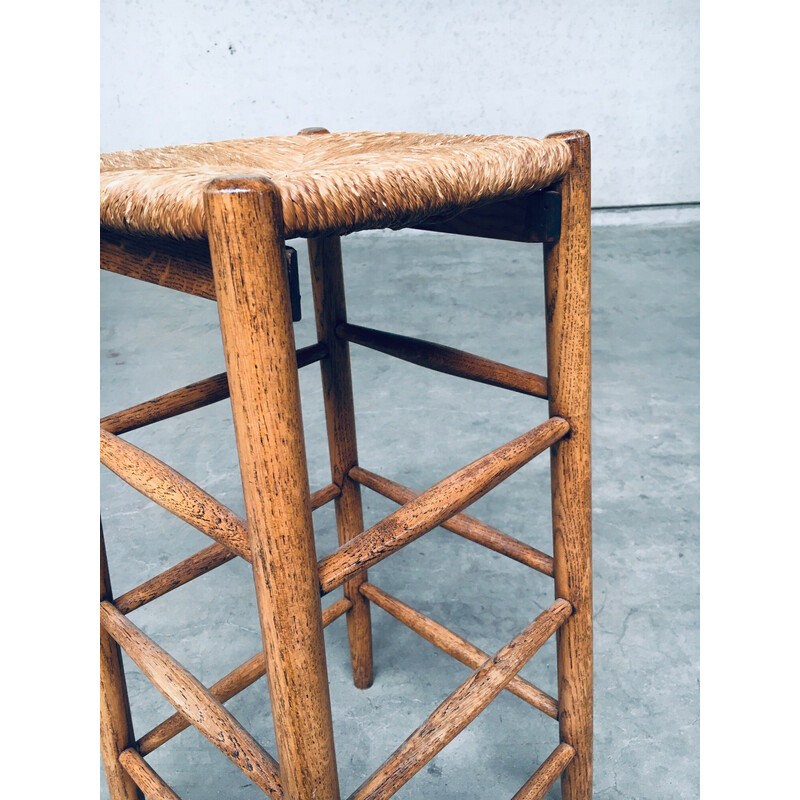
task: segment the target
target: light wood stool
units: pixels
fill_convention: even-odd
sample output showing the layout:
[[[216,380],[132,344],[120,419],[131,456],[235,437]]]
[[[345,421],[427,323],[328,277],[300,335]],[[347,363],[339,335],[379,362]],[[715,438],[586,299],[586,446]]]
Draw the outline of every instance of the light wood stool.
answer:
[[[192,724],[271,798],[340,800],[322,628],[346,613],[354,682],[363,689],[372,683],[371,601],[475,671],[350,796],[351,800],[387,799],[424,766],[506,688],[559,722],[560,744],[513,798],[542,798],[560,775],[564,800],[588,800],[592,793],[592,622],[590,440],[590,143],[582,130],[542,138],[362,133],[333,134],[318,128],[287,136],[106,154],[101,160],[101,268],[218,302],[227,371],[101,419],[101,462],[129,484],[216,542],[120,597],[112,594],[101,528],[101,747],[112,800],[177,797],[143,757]],[[354,230],[407,227],[545,245],[547,378],[440,345],[347,323],[339,236]],[[549,400],[549,420],[418,493],[358,466],[349,354],[350,341],[443,372]],[[367,581],[367,569],[439,525],[554,578],[555,602],[492,657]],[[265,651],[207,688],[127,619],[127,613],[238,556],[252,564]],[[128,431],[230,397],[244,493],[246,522],[163,462],[121,438]],[[551,451],[553,557],[460,512],[546,449]],[[297,368],[316,362],[321,364],[332,475],[329,486],[309,492]],[[267,673],[279,761],[264,750],[222,704]],[[120,647],[178,712],[137,740],[133,733]],[[296,257],[284,240],[308,238],[318,343],[295,351],[292,321]],[[516,674],[553,633],[557,635],[558,699],[549,696]],[[334,500],[340,547],[317,561],[311,511]],[[363,485],[401,504],[401,508],[365,531],[359,495]],[[320,597],[340,587],[344,595],[323,613]]]

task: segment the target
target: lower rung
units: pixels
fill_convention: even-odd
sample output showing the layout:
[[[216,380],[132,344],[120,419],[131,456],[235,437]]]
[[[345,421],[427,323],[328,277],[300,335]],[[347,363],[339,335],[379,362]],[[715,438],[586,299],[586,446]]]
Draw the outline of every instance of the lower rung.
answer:
[[[179,796],[170,788],[136,750],[129,748],[119,754],[119,761],[139,788],[149,800],[180,800]]]
[[[566,620],[572,612],[571,603],[559,598],[522,632],[481,666],[432,713],[414,733],[350,796],[349,800],[384,800],[394,794],[485,709],[544,643]]]
[[[568,744],[561,742],[534,774],[514,796],[511,800],[541,800],[559,777],[575,755],[575,749]]]

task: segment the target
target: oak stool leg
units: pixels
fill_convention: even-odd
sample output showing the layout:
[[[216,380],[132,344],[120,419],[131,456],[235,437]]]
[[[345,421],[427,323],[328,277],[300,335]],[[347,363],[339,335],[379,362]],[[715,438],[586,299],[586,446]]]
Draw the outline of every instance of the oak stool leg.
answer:
[[[134,743],[134,739],[125,678],[119,646],[101,625],[100,632],[100,739],[102,756],[111,800],[144,800],[144,796],[119,761],[119,754]],[[112,594],[103,534],[101,524],[100,535],[100,601],[111,600]]]
[[[284,265],[283,217],[279,190],[264,177],[217,178],[208,185],[205,196],[206,215],[242,482],[280,768],[285,800],[339,800],[320,599],[288,282]]]
[[[559,186],[562,198],[561,236],[557,242],[544,245],[547,354],[550,416],[561,416],[570,423],[570,434],[551,448],[551,482],[554,552],[555,596],[570,600],[575,612],[557,633],[560,740],[576,750],[561,779],[563,800],[590,800],[592,793],[593,674],[592,619],[591,499],[590,423],[591,419],[590,372],[590,139],[584,131],[553,134],[568,141],[573,151],[573,163]]]
[[[349,477],[350,470],[358,465],[349,345],[347,341],[336,336],[336,325],[347,322],[340,237],[333,236],[308,240],[308,245],[318,338],[328,346],[328,358],[320,360],[331,466],[332,482],[342,489],[335,501],[338,540],[341,545],[364,531],[360,486]],[[372,640],[369,602],[359,589],[367,579],[367,571],[344,583],[344,595],[353,603],[347,614],[347,623],[354,683],[359,688],[368,688],[373,682]]]

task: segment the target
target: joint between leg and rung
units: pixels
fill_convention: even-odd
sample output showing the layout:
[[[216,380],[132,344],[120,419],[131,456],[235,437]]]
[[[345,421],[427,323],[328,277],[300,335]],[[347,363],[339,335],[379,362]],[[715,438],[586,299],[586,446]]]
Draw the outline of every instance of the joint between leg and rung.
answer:
[[[325,594],[359,573],[410,543],[472,504],[539,454],[564,437],[570,425],[561,417],[553,417],[542,424],[459,470],[436,484],[372,527],[355,537],[321,560],[318,567],[321,593]]]
[[[523,631],[493,656],[485,661],[465,682],[461,684],[351,796],[347,800],[384,800],[392,795],[421,769],[487,707],[535,653],[563,624],[572,612],[572,605],[560,597]]]
[[[244,772],[246,776],[269,796],[278,799],[283,796],[277,763],[199,681],[133,624],[111,602],[103,601],[100,605],[102,626],[130,657],[143,673],[172,705],[213,744]]]

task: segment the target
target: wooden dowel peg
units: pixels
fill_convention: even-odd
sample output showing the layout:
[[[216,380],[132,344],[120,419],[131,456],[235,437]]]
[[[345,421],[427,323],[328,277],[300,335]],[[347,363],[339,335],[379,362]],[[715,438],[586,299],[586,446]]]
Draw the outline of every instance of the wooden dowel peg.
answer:
[[[542,800],[569,763],[573,759],[575,752],[571,746],[565,743],[560,743],[542,764],[533,775],[514,796],[511,800]]]
[[[119,759],[121,764],[149,800],[180,800],[179,796],[174,792],[136,750],[129,748],[120,754]]]

